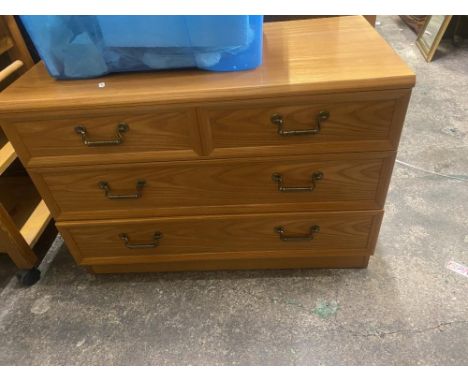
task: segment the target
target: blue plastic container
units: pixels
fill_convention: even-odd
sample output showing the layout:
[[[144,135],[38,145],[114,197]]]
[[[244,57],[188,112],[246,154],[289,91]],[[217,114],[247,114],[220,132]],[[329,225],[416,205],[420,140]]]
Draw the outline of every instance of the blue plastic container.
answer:
[[[20,16],[21,20],[51,76],[58,79],[72,79],[98,77],[113,72],[158,70],[196,67],[202,69],[216,71],[236,71],[257,68],[262,62],[262,50],[263,16]]]

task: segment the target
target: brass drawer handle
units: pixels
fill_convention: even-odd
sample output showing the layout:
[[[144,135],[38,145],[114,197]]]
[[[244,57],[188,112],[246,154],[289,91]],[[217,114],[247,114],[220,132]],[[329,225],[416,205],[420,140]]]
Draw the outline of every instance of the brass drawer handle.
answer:
[[[136,183],[136,192],[132,194],[113,194],[109,185],[107,181],[102,181],[98,183],[99,187],[105,192],[105,196],[109,199],[137,199],[141,197],[143,188],[145,186],[146,182],[147,181],[142,180],[138,180]]]
[[[271,118],[271,122],[277,126],[277,133],[282,136],[308,135],[312,135],[320,133],[321,128],[321,123],[325,121],[330,117],[330,113],[327,111],[320,111],[317,116],[315,123],[315,127],[311,129],[301,130],[290,130],[288,131],[284,130],[284,120],[281,114],[274,114]]]
[[[317,225],[312,225],[314,226],[311,226],[308,234],[303,236],[299,235],[286,236],[285,234],[285,230],[283,226],[279,226],[274,228],[275,232],[279,234],[279,236],[280,240],[285,241],[309,241],[314,239],[314,234],[319,233],[321,228]]]
[[[277,183],[278,187],[278,191],[283,192],[297,192],[306,191],[310,192],[314,190],[316,186],[316,181],[323,179],[324,174],[322,172],[318,171],[313,173],[311,177],[312,181],[312,185],[310,186],[289,186],[287,187],[283,185],[283,178],[281,174],[279,173],[273,173],[272,176],[273,181]]]
[[[123,241],[124,241],[126,247],[130,249],[140,249],[155,248],[159,246],[159,241],[162,237],[162,233],[160,232],[155,232],[153,236],[153,241],[149,243],[130,243],[130,239],[126,233],[123,233],[119,234],[119,238]]]
[[[129,126],[125,123],[119,123],[116,129],[117,137],[113,139],[108,140],[92,141],[88,137],[86,128],[83,126],[75,126],[75,132],[81,136],[83,144],[89,147],[104,146],[120,145],[123,141],[123,134],[129,130]]]

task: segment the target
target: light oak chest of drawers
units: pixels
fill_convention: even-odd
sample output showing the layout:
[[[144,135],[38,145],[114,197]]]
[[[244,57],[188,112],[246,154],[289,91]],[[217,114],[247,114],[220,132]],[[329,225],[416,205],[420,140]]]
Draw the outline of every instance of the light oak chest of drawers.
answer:
[[[253,72],[209,73],[198,71],[178,71],[113,75],[100,79],[77,81],[55,81],[48,76],[42,64],[37,65],[0,96],[0,122],[52,213],[67,245],[77,262],[95,272],[164,271],[191,270],[315,267],[365,267],[374,250],[383,214],[383,208],[400,135],[415,76],[370,25],[360,16],[266,24],[264,35],[264,65]]]

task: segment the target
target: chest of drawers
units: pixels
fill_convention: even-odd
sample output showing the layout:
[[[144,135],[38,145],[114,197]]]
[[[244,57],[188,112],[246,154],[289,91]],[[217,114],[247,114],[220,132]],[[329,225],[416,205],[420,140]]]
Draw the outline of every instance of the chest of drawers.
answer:
[[[2,94],[0,100],[0,122],[52,213],[68,248],[78,263],[96,272],[165,271],[190,270],[315,267],[365,267],[374,250],[383,214],[383,208],[400,135],[415,76],[370,25],[361,17],[334,18],[265,24],[263,66],[253,71],[226,73],[209,73],[198,71],[178,71],[113,75],[101,79],[59,82],[49,78],[41,62]]]

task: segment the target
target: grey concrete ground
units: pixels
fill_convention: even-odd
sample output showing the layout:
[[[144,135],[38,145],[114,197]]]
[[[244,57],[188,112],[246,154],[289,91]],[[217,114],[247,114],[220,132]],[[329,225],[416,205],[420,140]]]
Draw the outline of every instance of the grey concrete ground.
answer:
[[[416,36],[395,17],[381,17],[377,28],[417,73],[418,79],[409,110],[398,159],[409,164],[462,179],[458,180],[434,175],[399,164],[395,168],[376,254],[367,270],[312,270],[223,272],[93,276],[76,266],[59,240],[54,249],[58,255],[41,281],[31,289],[22,289],[11,281],[0,296],[0,364],[163,364],[357,365],[368,364],[373,365],[468,364],[468,279],[447,269],[446,262],[452,260],[468,265],[468,95],[466,88],[468,69],[468,52],[467,48],[456,50],[446,43],[434,62],[426,64],[414,43]]]

